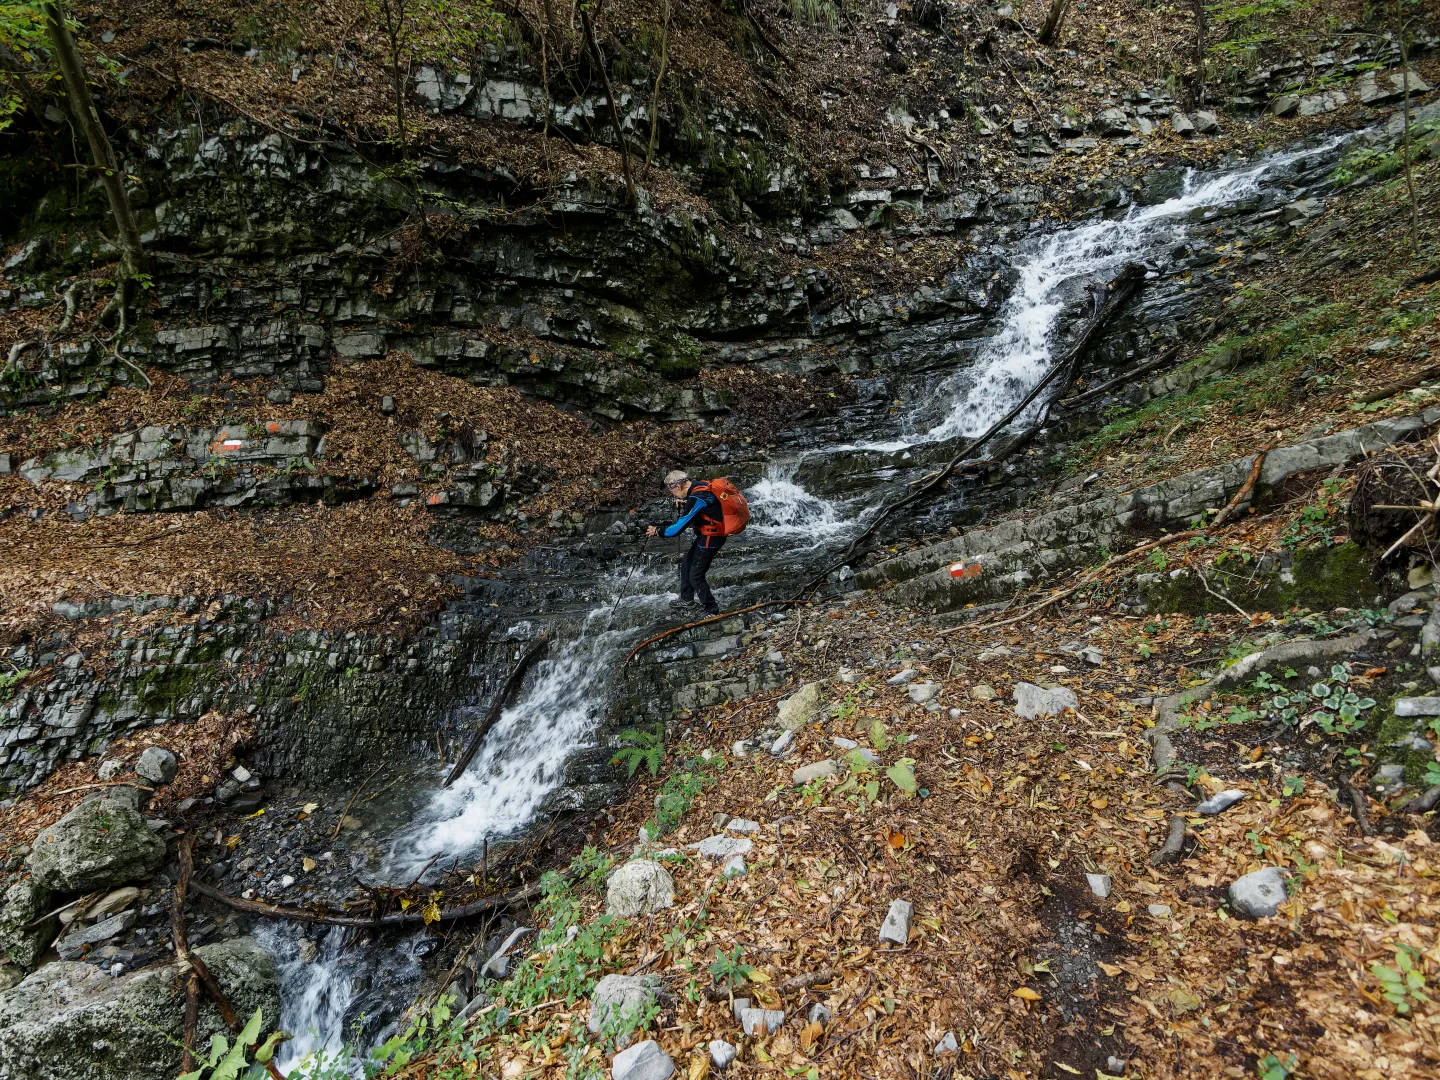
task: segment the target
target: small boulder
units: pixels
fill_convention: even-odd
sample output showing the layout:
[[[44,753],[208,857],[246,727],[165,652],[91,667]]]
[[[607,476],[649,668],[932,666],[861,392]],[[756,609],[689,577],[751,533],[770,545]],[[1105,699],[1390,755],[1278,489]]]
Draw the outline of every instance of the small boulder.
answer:
[[[83,1076],[104,1076],[109,1080],[147,1080],[179,1074],[185,1008],[178,966],[173,963],[115,976],[90,963],[62,961],[48,963],[0,996],[0,1077],[24,1077],[28,1080],[71,1080]],[[237,1014],[248,1019],[259,1008],[262,1014],[261,1040],[276,1026],[282,1005],[274,960],[252,938],[240,937],[196,948]],[[228,1032],[218,1011],[207,1001],[200,1006],[197,1044],[208,1047],[212,1036]]]
[[[1096,119],[1096,128],[1102,136],[1116,137],[1130,134],[1132,129],[1126,113],[1117,107],[1101,110]]]
[[[1214,134],[1219,132],[1220,127],[1217,115],[1213,112],[1204,110],[1197,110],[1193,117],[1194,130],[1200,134]]]
[[[1169,905],[1156,903],[1147,905],[1147,913],[1154,918],[1170,918],[1173,913]]]
[[[1277,913],[1279,904],[1285,901],[1288,895],[1283,874],[1277,867],[1267,867],[1241,877],[1229,886],[1228,893],[1231,904],[1240,912],[1256,918],[1272,916]]]
[[[624,1018],[638,1019],[659,996],[660,977],[652,975],[643,976],[609,975],[601,979],[594,990],[587,1024],[590,1034],[599,1034],[606,1025]]]
[[[735,817],[728,820],[723,828],[728,832],[745,835],[758,833],[761,829],[760,822],[749,819]]]
[[[666,1080],[675,1073],[674,1062],[655,1040],[647,1040],[620,1052],[612,1061],[612,1080]]]
[[[969,697],[973,700],[981,702],[987,702],[995,700],[998,696],[997,691],[989,685],[984,683],[980,683],[971,687],[969,691]]]
[[[126,886],[112,891],[87,909],[84,914],[86,918],[92,921],[103,919],[122,911],[136,901],[140,895],[140,890],[132,886]]]
[[[38,835],[27,863],[34,879],[43,886],[59,892],[81,893],[117,886],[152,873],[164,860],[167,845],[152,831],[138,811],[140,793],[129,787],[111,788],[98,797],[87,799]]]
[[[1073,691],[1065,687],[1047,688],[1024,682],[1020,682],[1014,688],[1013,693],[1016,713],[1023,718],[1029,719],[1059,715],[1067,709],[1078,709],[1078,699]]]
[[[1100,899],[1106,899],[1112,894],[1112,880],[1108,874],[1098,873],[1086,873],[1086,880],[1093,895]]]
[[[721,869],[721,876],[726,879],[743,876],[748,872],[743,856],[737,854],[726,860]]]
[[[753,1008],[748,1008],[742,1011],[740,1018],[742,1029],[747,1036],[772,1034],[783,1025],[786,1014],[783,1010],[776,1010]]]
[[[1176,111],[1170,115],[1171,124],[1175,132],[1182,137],[1188,137],[1196,134],[1196,126],[1184,112]]]
[[[809,764],[796,769],[792,774],[792,781],[795,786],[802,786],[822,778],[834,775],[837,769],[835,761],[827,759]]]
[[[895,944],[903,946],[908,944],[914,908],[911,902],[901,899],[896,899],[892,903],[880,930],[879,938],[882,944]]]
[[[822,1026],[829,1023],[833,1016],[832,1012],[827,1006],[818,1002],[812,1005],[807,1015],[808,1022],[821,1024]]]
[[[939,695],[942,689],[939,683],[927,682],[913,683],[907,687],[907,694],[911,702],[918,704],[926,704]]]
[[[1200,803],[1195,808],[1199,813],[1207,815],[1216,815],[1247,797],[1247,793],[1236,789],[1227,789]]]
[[[1299,104],[1299,97],[1292,94],[1283,94],[1275,98],[1269,103],[1268,110],[1272,115],[1279,117],[1286,117],[1295,112]]]
[[[714,1039],[708,1045],[711,1061],[714,1068],[718,1070],[724,1070],[735,1060],[737,1049],[734,1045],[722,1039]]]
[[[90,926],[72,930],[56,944],[57,952],[62,960],[75,960],[84,955],[86,948],[106,942],[133,928],[136,921],[136,914],[133,910],[123,912],[100,921]]]
[[[610,874],[607,883],[606,912],[610,916],[627,917],[650,913],[672,907],[674,902],[674,882],[672,876],[660,862],[646,859],[635,859],[621,865]]]
[[[916,668],[906,668],[886,680],[886,684],[890,686],[898,686],[905,685],[914,680],[919,674]]]
[[[721,835],[716,834],[687,846],[702,857],[721,859],[728,859],[736,855],[747,855],[753,848],[753,841],[747,838]]]
[[[1394,706],[1395,716],[1404,718],[1440,716],[1440,697],[1404,697],[1395,699]]]
[[[817,681],[806,684],[781,702],[777,714],[777,724],[786,731],[795,731],[820,718],[825,699],[825,688],[823,683]]]
[[[136,773],[145,780],[158,785],[170,783],[177,771],[178,765],[176,756],[168,749],[152,746],[143,751],[136,765]]]
[[[109,758],[102,761],[96,770],[96,779],[102,783],[112,780],[124,772],[125,766],[123,759]]]

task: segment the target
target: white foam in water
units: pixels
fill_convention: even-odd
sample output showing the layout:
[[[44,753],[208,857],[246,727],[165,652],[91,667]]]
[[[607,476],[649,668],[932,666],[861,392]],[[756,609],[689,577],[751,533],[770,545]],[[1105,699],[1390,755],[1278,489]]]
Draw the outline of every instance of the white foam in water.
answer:
[[[1126,263],[1157,251],[1183,238],[1187,215],[1194,209],[1235,203],[1260,191],[1267,174],[1317,150],[1312,149],[1277,155],[1244,170],[1226,174],[1196,184],[1194,174],[1188,174],[1180,196],[1150,207],[1133,207],[1124,220],[1103,220],[1049,235],[1033,254],[1017,263],[1019,279],[1003,310],[1003,328],[984,348],[975,365],[942,381],[928,400],[950,403],[937,422],[932,408],[922,408],[915,419],[920,431],[903,440],[860,444],[853,448],[889,451],[960,436],[979,435],[1023,398],[1049,370],[1052,359],[1052,336],[1065,303],[1062,287],[1078,279],[1105,280]]]
[[[838,507],[830,501],[810,493],[794,481],[795,466],[770,465],[763,478],[746,491],[751,513],[750,531],[758,535],[785,538],[807,538],[813,541],[812,546],[826,542],[852,525],[853,521],[843,517]]]

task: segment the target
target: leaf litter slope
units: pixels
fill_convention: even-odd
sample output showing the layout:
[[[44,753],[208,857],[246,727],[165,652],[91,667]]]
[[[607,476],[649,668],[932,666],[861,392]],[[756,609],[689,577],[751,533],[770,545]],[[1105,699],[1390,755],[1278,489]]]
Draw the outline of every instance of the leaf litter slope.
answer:
[[[1390,819],[1391,834],[1366,839],[1329,792],[1324,760],[1299,789],[1284,776],[1285,748],[1269,743],[1257,724],[1216,737],[1195,783],[1202,793],[1238,786],[1249,797],[1217,818],[1194,817],[1185,859],[1153,869],[1147,859],[1164,842],[1169,817],[1194,805],[1156,783],[1144,739],[1151,697],[1184,683],[1191,666],[1280,623],[1218,615],[1196,624],[1178,617],[1137,652],[1137,622],[1085,612],[1054,613],[1006,634],[938,631],[934,623],[864,597],[795,616],[735,657],[722,677],[760,666],[771,649],[783,649],[795,684],[822,678],[837,709],[797,734],[797,755],[778,761],[762,750],[734,759],[730,745],[769,723],[774,697],[716,706],[688,718],[684,746],[671,745],[668,769],[699,768],[703,750],[728,759],[662,844],[680,848],[715,832],[728,814],[760,820],[746,875],[725,881],[716,862],[692,857],[673,865],[677,907],[635,920],[605,949],[603,971],[658,973],[675,993],[652,1032],[688,1075],[702,1075],[710,1038],[741,1044],[740,1075],[906,1076],[1039,1077],[1109,1074],[1111,1056],[1131,1061],[1129,1075],[1172,1077],[1252,1076],[1269,1054],[1309,1077],[1421,1077],[1440,1069],[1440,1007],[1426,998],[1402,1016],[1385,1000],[1376,965],[1392,969],[1402,952],[1431,983],[1440,975],[1435,852],[1428,819]],[[735,951],[759,973],[735,993],[788,1013],[780,1032],[760,1039],[740,1037],[728,1000],[686,991],[709,985],[708,964]],[[1270,919],[1244,920],[1223,902],[1230,881],[1267,865],[1292,874],[1291,896]],[[881,765],[848,789],[842,775],[796,790],[789,775],[799,763],[838,756],[837,735],[877,751]],[[550,1009],[494,1048],[502,1071],[562,1075],[525,1037],[564,1030],[567,1017]],[[1006,704],[1020,680],[1063,685],[1077,692],[1079,708],[1054,719],[1022,721]],[[625,851],[655,814],[658,780],[639,783],[594,842]],[[940,712],[928,712],[883,679],[904,666],[943,684]],[[879,941],[879,927],[896,897],[915,904],[913,936],[904,948]],[[910,758],[924,798],[905,796],[883,770]],[[1082,635],[1108,658],[1093,668],[1060,647]],[[835,1015],[818,1033],[804,1019],[812,1002],[824,1003]],[[1084,875],[1109,874],[1112,895],[1095,897]],[[841,665],[865,674],[858,685],[834,681]],[[802,990],[786,984],[826,970],[832,975]],[[946,1031],[955,1033],[959,1053],[935,1052]],[[970,694],[982,682],[1000,695],[988,703]],[[860,806],[868,780],[879,782],[878,799]],[[1010,655],[978,657],[1001,644]]]

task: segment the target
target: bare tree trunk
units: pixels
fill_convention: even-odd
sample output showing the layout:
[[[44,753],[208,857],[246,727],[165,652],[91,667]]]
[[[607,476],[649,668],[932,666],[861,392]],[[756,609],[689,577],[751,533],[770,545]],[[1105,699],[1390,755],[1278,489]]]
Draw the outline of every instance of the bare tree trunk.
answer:
[[[1196,26],[1195,48],[1196,84],[1196,100],[1198,105],[1204,105],[1206,97],[1204,68],[1206,48],[1206,34],[1204,0],[1192,0]]]
[[[1045,22],[1038,36],[1039,43],[1047,46],[1053,43],[1054,38],[1059,31],[1068,12],[1069,0],[1052,0]]]
[[[632,207],[638,202],[638,196],[632,173],[628,150],[620,121],[615,97],[605,64],[596,39],[588,7],[581,5],[580,12],[587,43],[603,83],[607,99],[612,125],[621,157],[628,199]]]
[[[667,64],[668,36],[671,13],[670,0],[666,0],[664,21],[662,31],[660,60],[652,99],[651,114],[651,130],[645,160],[646,169],[650,167],[654,152],[658,131],[658,117],[660,101],[660,91]]]
[[[1418,202],[1413,181],[1411,141],[1410,75],[1408,68],[1408,52],[1405,36],[1405,24],[1397,0],[1396,11],[1398,21],[1397,34],[1402,64],[1403,94],[1403,130],[1402,139],[1404,171],[1410,207],[1410,234],[1412,245],[1412,254],[1419,256],[1419,215]]]
[[[59,0],[47,0],[43,7],[47,33],[54,51],[74,117],[84,133],[115,221],[121,258],[116,298],[126,307],[133,299],[138,277],[144,269],[145,257],[137,223],[124,186],[124,175],[107,134],[101,122],[86,82],[82,60],[66,22]]]

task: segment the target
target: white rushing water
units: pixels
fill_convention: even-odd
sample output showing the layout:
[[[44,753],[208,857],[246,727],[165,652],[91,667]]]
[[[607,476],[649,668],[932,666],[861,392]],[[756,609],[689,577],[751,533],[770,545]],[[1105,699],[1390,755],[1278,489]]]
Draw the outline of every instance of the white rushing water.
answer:
[[[831,501],[810,493],[795,480],[797,464],[770,464],[764,476],[745,492],[751,509],[751,521],[748,532],[758,536],[789,540],[810,541],[804,546],[812,547],[830,543],[836,536],[853,527],[854,519],[844,514],[843,509]]]
[[[1299,159],[1324,151],[1324,147],[1279,154],[1249,167],[1202,180],[1189,172],[1179,196],[1150,207],[1134,206],[1122,220],[1101,220],[1050,234],[1034,246],[1023,248],[1015,264],[1019,278],[1002,311],[1003,329],[986,343],[975,364],[942,380],[911,417],[912,431],[898,440],[858,444],[857,449],[895,451],[930,442],[980,434],[1020,401],[1051,368],[1056,327],[1077,282],[1102,282],[1115,274],[1124,263],[1150,257],[1183,239],[1188,218],[1193,210],[1234,204],[1261,192],[1268,177]]]

